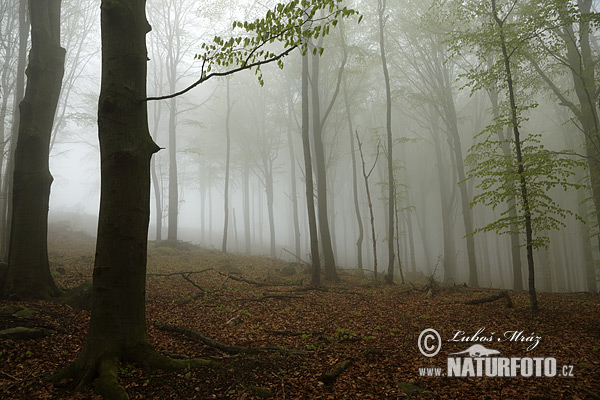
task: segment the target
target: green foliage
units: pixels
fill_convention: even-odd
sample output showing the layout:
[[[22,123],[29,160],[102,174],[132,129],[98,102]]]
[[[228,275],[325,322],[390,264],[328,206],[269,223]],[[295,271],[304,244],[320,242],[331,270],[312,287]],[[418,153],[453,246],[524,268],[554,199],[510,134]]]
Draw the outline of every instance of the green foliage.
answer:
[[[347,18],[356,14],[356,11],[342,6],[342,0],[293,0],[286,3],[279,3],[272,9],[268,10],[265,16],[250,22],[246,21],[242,22],[236,21],[232,24],[235,36],[226,39],[216,36],[211,43],[204,43],[201,47],[202,53],[195,55],[196,59],[202,60],[202,78],[207,79],[211,76],[225,75],[243,69],[254,69],[260,84],[264,84],[260,69],[263,64],[276,61],[279,67],[283,69],[283,57],[290,53],[294,48],[301,48],[303,54],[309,52],[309,41],[329,34],[331,28],[335,28],[341,18]],[[323,53],[323,48],[313,47],[311,52],[315,55]],[[214,70],[222,70],[215,74]],[[278,46],[268,46],[274,44]]]
[[[471,207],[478,204],[495,208],[501,206],[500,218],[484,227],[476,229],[473,233],[494,231],[499,234],[511,234],[511,224],[515,224],[521,233],[525,233],[525,216],[520,185],[520,177],[514,156],[515,148],[514,139],[506,140],[511,149],[511,154],[507,156],[502,149],[503,143],[496,139],[495,130],[503,128],[492,125],[479,135],[485,136],[485,140],[472,146],[465,160],[470,169],[467,173],[467,179],[476,179],[476,186],[481,192],[473,197]],[[585,166],[585,161],[547,150],[540,142],[540,135],[532,135],[521,141],[524,174],[527,184],[528,198],[533,234],[533,248],[546,247],[550,239],[543,233],[552,230],[558,230],[565,226],[564,219],[568,216],[580,217],[569,210],[563,208],[550,197],[549,192],[555,188],[564,190],[581,188],[579,184],[571,181],[576,168]],[[514,208],[516,212],[516,217],[510,218],[510,212]],[[503,207],[513,201],[513,207]]]

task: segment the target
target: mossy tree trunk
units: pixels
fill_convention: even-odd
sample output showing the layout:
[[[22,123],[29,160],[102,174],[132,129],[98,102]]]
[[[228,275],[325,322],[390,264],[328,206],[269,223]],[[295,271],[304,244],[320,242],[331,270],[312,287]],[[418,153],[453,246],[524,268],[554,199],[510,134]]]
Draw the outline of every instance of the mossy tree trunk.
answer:
[[[65,51],[60,45],[60,0],[50,0],[45,2],[31,1],[29,5],[32,43],[26,73],[28,80],[24,98],[19,106],[20,116],[19,127],[14,162],[12,206],[12,227],[10,233],[8,262],[9,266],[5,287],[5,294],[10,296],[47,298],[60,294],[50,274],[47,250],[47,225],[50,190],[53,179],[49,169],[49,150],[52,128],[64,72]]]

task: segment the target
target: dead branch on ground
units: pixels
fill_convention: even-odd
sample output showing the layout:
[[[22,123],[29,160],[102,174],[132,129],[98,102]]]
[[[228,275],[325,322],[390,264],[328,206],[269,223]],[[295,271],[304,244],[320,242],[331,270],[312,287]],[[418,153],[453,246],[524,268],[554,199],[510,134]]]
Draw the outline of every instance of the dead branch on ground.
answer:
[[[513,306],[512,300],[509,296],[507,291],[502,291],[502,292],[496,295],[491,296],[483,298],[471,300],[465,302],[462,304],[469,305],[474,305],[486,303],[491,302],[493,302],[500,299],[505,299],[506,307],[508,308],[512,308]]]

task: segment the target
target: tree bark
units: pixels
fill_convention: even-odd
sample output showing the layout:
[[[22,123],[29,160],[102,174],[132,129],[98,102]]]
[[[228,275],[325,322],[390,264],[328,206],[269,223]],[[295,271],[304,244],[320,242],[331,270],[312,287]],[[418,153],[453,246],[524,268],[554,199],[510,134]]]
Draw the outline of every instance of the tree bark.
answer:
[[[20,114],[19,130],[14,161],[12,208],[12,224],[9,243],[8,272],[6,283],[6,294],[21,297],[52,297],[60,293],[54,282],[50,273],[47,251],[47,230],[50,189],[53,179],[49,169],[49,149],[53,123],[64,73],[65,50],[60,46],[60,0],[50,0],[46,2],[31,1],[29,7],[32,33],[32,44],[26,73],[28,80],[24,98],[19,106]]]

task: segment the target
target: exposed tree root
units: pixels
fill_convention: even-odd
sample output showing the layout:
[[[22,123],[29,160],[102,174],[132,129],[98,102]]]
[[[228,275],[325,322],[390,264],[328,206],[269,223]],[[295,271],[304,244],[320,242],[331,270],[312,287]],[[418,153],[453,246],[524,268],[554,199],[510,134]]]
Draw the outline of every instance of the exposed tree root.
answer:
[[[501,299],[505,299],[505,303],[507,308],[512,308],[513,306],[512,300],[510,298],[507,291],[503,291],[497,295],[487,297],[478,299],[471,300],[463,303],[463,304],[468,305],[474,305],[486,303],[495,301]]]
[[[178,326],[156,323],[152,325],[161,330],[182,334],[197,341],[199,341],[209,346],[228,354],[238,354],[242,353],[249,354],[254,354],[262,352],[275,352],[285,354],[305,354],[310,352],[295,350],[289,350],[280,348],[262,347],[244,347],[230,346],[208,337],[197,331],[192,329]]]
[[[158,353],[148,344],[144,344],[122,352],[121,357],[117,356],[115,351],[106,351],[101,355],[96,355],[85,348],[74,362],[51,377],[49,381],[55,384],[61,384],[61,381],[74,380],[78,383],[74,391],[83,391],[95,379],[95,393],[100,395],[106,400],[125,400],[130,398],[118,380],[119,363],[123,361],[135,363],[145,370],[150,371],[161,370],[167,372],[204,367],[220,367],[220,363],[211,360],[199,359],[192,359],[176,360]]]

